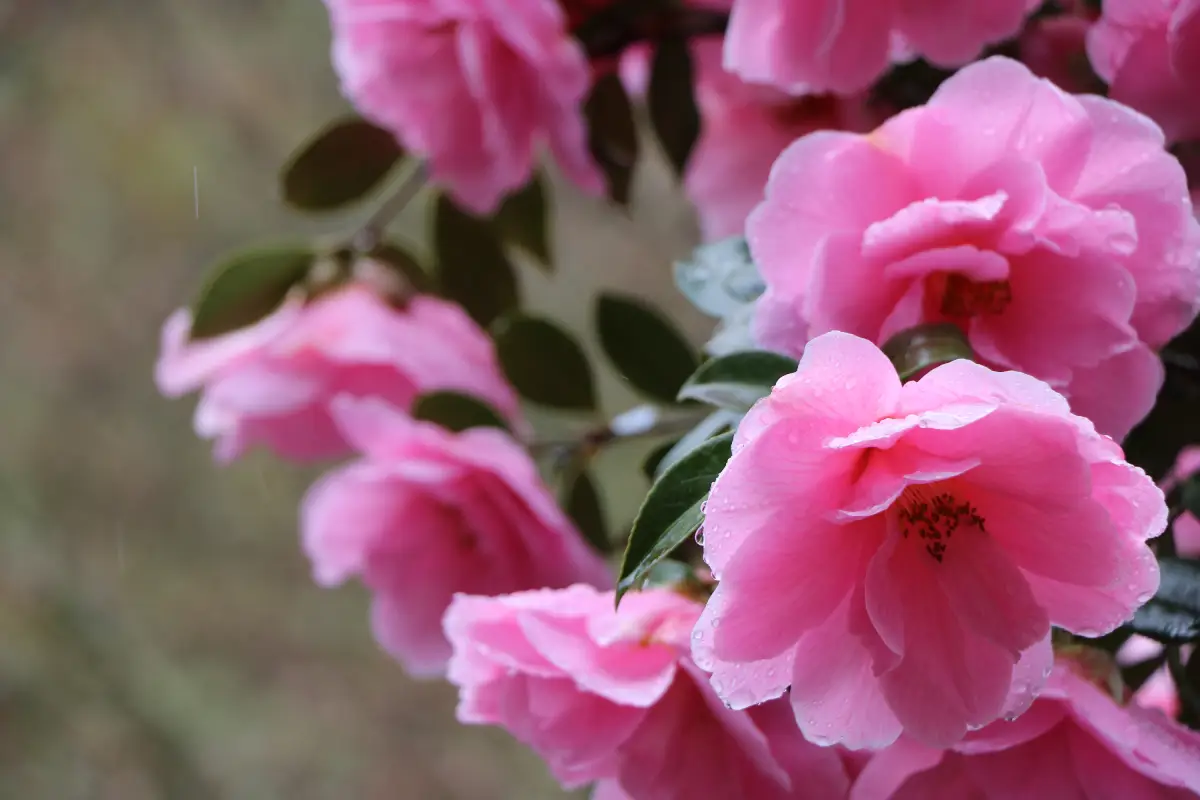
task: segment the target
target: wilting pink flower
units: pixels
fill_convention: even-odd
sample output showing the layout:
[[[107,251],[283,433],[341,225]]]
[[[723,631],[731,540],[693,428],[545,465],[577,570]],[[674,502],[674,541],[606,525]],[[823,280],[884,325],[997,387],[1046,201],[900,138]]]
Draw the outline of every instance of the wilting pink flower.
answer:
[[[1196,0],[1104,0],[1102,17],[1089,34],[1088,51],[1096,72],[1110,84],[1109,93],[1111,97],[1148,115],[1161,125],[1170,142],[1200,137],[1200,104],[1195,101],[1200,88],[1200,2]]]
[[[216,440],[216,455],[220,461],[231,461],[253,445],[263,444],[282,457],[305,460],[340,456],[350,449],[328,412],[328,401],[335,395],[378,396],[405,410],[423,391],[454,390],[480,397],[516,422],[520,416],[515,394],[501,374],[490,339],[458,306],[430,296],[417,296],[403,309],[395,308],[363,285],[350,285],[306,303],[294,299],[255,325],[211,340],[190,341],[190,312],[178,310],[164,326],[155,380],[163,393],[173,397],[198,389],[204,390],[194,418],[198,434]]]
[[[713,38],[694,40],[691,47],[696,77],[695,95],[702,118],[701,134],[691,154],[685,179],[685,191],[697,210],[705,242],[743,233],[747,216],[761,200],[770,170],[778,155],[798,137],[818,129],[868,130],[870,117],[864,99],[827,96],[796,98],[769,87],[747,84],[721,66],[722,40]],[[649,48],[636,47],[627,52],[621,61],[621,74],[631,94],[644,93],[649,75]]]
[[[850,797],[854,800],[1018,800],[1073,798],[1079,800],[1184,800],[1200,793],[1200,735],[1170,721],[1162,714],[1133,705],[1122,706],[1087,673],[1060,659],[1043,694],[1024,715],[1011,722],[1000,721],[969,735],[951,750],[941,751],[904,739],[874,756],[856,782]]]
[[[961,66],[979,55],[984,47],[1016,35],[1028,13],[1040,5],[1040,0],[921,0],[869,0],[861,3],[842,0],[735,0],[726,40],[725,65],[748,81],[769,84],[795,94],[828,91],[847,94],[864,90],[882,74],[894,59],[920,56],[941,67]]]
[[[338,397],[331,404],[332,417],[344,438],[365,455],[363,459],[329,473],[310,489],[301,508],[303,541],[318,583],[332,586],[357,573],[373,592],[372,624],[378,641],[415,675],[436,674],[443,669],[451,649],[442,633],[441,618],[455,593],[496,594],[541,587],[562,587],[581,581],[603,586],[612,584],[603,561],[588,548],[539,478],[535,464],[517,443],[501,430],[478,428],[455,434],[429,423],[413,421],[376,398]]]
[[[524,0],[500,3],[489,0],[326,0],[333,30],[333,61],[345,93],[365,116],[393,132],[406,147],[430,161],[432,179],[446,187],[465,207],[480,213],[491,212],[505,194],[523,185],[531,176],[539,147],[546,145],[568,177],[591,192],[602,190],[600,174],[589,156],[581,108],[591,80],[587,57],[568,32],[566,15],[555,0]]]
[[[946,746],[976,728],[1027,705],[1050,669],[1050,624],[1093,637],[1125,622],[1158,587],[1157,563],[1144,540],[1162,532],[1167,516],[1162,493],[1144,473],[1124,461],[1120,448],[1069,411],[1066,400],[1037,379],[959,359],[902,386],[894,368],[874,344],[838,331],[809,342],[796,373],[782,379],[738,426],[732,458],[712,486],[704,519],[704,558],[720,582],[694,632],[693,655],[721,697],[737,709],[780,696],[788,688],[799,725],[810,740],[859,748],[885,746],[903,732],[930,745]]]
[[[928,105],[899,114],[869,135],[822,132],[803,137],[784,152],[774,167],[764,201],[746,223],[750,247],[768,288],[756,309],[755,334],[765,346],[799,355],[808,338],[839,329],[883,343],[896,332],[924,322],[955,322],[965,331],[976,353],[987,364],[1027,372],[1067,395],[1075,412],[1092,419],[1101,431],[1120,440],[1151,408],[1162,381],[1162,367],[1154,351],[1190,323],[1200,303],[1200,234],[1179,162],[1164,151],[1161,132],[1147,119],[1101,97],[1068,95],[1012,60],[996,57],[967,67],[943,84]]]
[[[454,648],[448,675],[460,688],[459,721],[502,726],[541,755],[557,779],[568,788],[600,780],[599,799],[666,800],[707,797],[735,800],[771,800],[796,797],[843,798],[849,782],[837,751],[811,745],[801,737],[786,706],[774,702],[745,713],[726,709],[685,654],[688,636],[701,608],[694,602],[664,589],[629,594],[615,610],[613,595],[577,585],[566,590],[529,592],[500,597],[457,596],[446,615],[445,630]]]

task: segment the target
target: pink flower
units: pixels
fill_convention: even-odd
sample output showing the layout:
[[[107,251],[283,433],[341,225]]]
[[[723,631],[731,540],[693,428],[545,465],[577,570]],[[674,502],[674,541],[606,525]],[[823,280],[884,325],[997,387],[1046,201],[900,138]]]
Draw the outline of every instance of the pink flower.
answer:
[[[1011,722],[997,722],[968,736],[950,751],[934,750],[906,738],[875,756],[856,782],[851,794],[853,800],[1029,800],[1076,798],[1080,800],[1184,800],[1200,793],[1200,736],[1173,723],[1161,714],[1135,705],[1122,706],[1073,665],[1060,659],[1045,691],[1026,714]]]
[[[540,587],[560,587],[583,581],[605,586],[612,584],[604,562],[588,548],[541,481],[532,459],[507,434],[495,429],[477,428],[454,434],[432,424],[413,421],[377,398],[359,399],[342,396],[331,402],[332,417],[343,437],[365,455],[363,459],[329,473],[310,489],[301,508],[302,537],[318,583],[329,587],[357,573],[373,592],[372,624],[378,641],[414,675],[440,674],[451,652],[440,623],[455,592],[495,594]]]
[[[1200,88],[1200,0],[1104,0],[1102,17],[1089,34],[1088,51],[1096,72],[1110,84],[1109,96],[1148,115],[1161,125],[1170,142],[1200,137],[1200,105],[1195,101]]]
[[[929,104],[898,115],[868,136],[820,131],[798,140],[776,161],[764,200],[746,223],[750,247],[768,288],[755,313],[755,334],[765,346],[798,355],[808,338],[839,329],[882,343],[898,331],[924,322],[957,322],[985,364],[1031,373],[1068,396],[1075,412],[1092,419],[1101,431],[1120,440],[1151,409],[1162,380],[1162,367],[1154,351],[1187,326],[1200,306],[1200,234],[1179,162],[1165,152],[1160,131],[1145,118],[1098,96],[1069,96],[1010,59],[994,58],[968,66],[942,85]]]
[[[697,603],[664,589],[629,594],[616,611],[612,594],[577,585],[566,590],[529,592],[500,597],[457,596],[445,617],[445,630],[454,648],[448,678],[460,687],[459,720],[465,723],[499,725],[538,752],[565,788],[601,780],[597,799],[670,800],[706,797],[741,800],[811,797],[832,800],[845,797],[849,783],[837,750],[819,748],[803,741],[786,707],[777,702],[744,713],[726,709],[685,654],[689,633],[701,609]]]
[[[735,0],[726,39],[725,66],[748,81],[773,85],[793,94],[830,91],[845,94],[864,90],[884,73],[892,61],[920,56],[941,67],[961,66],[978,56],[984,47],[1016,35],[1028,13],[1040,5],[1038,0],[781,0]]]
[[[1187,558],[1200,558],[1200,521],[1191,512],[1185,512],[1172,524],[1176,550],[1180,556]],[[1163,492],[1168,492],[1200,471],[1200,446],[1188,446],[1181,451],[1174,466],[1163,483]]]
[[[1051,81],[1064,91],[1072,93],[1102,93],[1104,88],[1093,71],[1088,58],[1085,41],[1092,24],[1081,12],[1042,18],[1028,23],[1018,42],[1019,59],[1037,76]]]
[[[723,699],[737,709],[780,696],[788,688],[799,725],[809,740],[858,748],[885,746],[904,732],[929,745],[948,746],[973,729],[1026,707],[1050,671],[1050,624],[1091,637],[1116,628],[1153,594],[1158,584],[1157,563],[1144,540],[1163,531],[1167,513],[1162,493],[1144,473],[1124,461],[1120,448],[1069,411],[1065,400],[1042,382],[1017,372],[996,372],[964,359],[938,367],[902,387],[893,367],[874,344],[836,331],[809,342],[796,373],[781,379],[738,425],[733,456],[710,490],[704,524],[704,558],[720,582],[696,628],[693,655]]]
[[[328,401],[336,394],[380,397],[406,410],[420,393],[435,390],[453,390],[477,396],[519,424],[519,410],[515,394],[501,374],[490,338],[457,306],[430,296],[415,296],[403,310],[394,308],[365,286],[349,285],[306,304],[295,299],[253,326],[211,340],[189,341],[190,315],[186,309],[175,312],[165,323],[155,381],[163,393],[174,397],[200,388],[204,392],[196,411],[195,426],[201,436],[217,439],[216,458],[227,463],[258,443],[286,458],[305,460],[335,457],[349,452],[348,444],[328,413]]]
[[[525,184],[532,173],[539,146],[546,144],[567,176],[593,194],[603,189],[600,174],[589,156],[581,107],[592,81],[586,55],[568,33],[566,17],[556,0],[522,0],[507,3],[490,0],[326,0],[333,30],[333,61],[344,92],[365,116],[393,132],[407,148],[430,160],[432,179],[446,187],[462,205],[478,213],[491,213],[505,194]]]
[[[1170,718],[1177,718],[1181,710],[1180,699],[1174,682],[1167,667],[1163,665],[1150,675],[1133,694],[1132,700],[1142,707],[1159,709]],[[1154,640],[1135,634],[1129,638],[1116,654],[1117,663],[1123,666],[1131,666],[1161,656],[1164,647]]]

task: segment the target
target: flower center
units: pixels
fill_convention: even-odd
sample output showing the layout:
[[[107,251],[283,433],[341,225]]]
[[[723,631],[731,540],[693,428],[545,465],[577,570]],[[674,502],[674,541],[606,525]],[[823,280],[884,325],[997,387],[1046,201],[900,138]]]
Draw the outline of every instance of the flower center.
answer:
[[[969,501],[961,501],[949,492],[931,493],[928,486],[913,485],[906,488],[898,501],[898,516],[901,534],[906,539],[919,540],[931,558],[941,564],[955,534],[973,529],[986,534],[985,520]]]
[[[1010,283],[1006,280],[999,281],[977,282],[958,274],[951,273],[933,276],[930,282],[928,297],[935,301],[940,295],[940,305],[935,307],[943,316],[960,319],[986,315],[997,315],[1002,313],[1012,300],[1012,291]]]

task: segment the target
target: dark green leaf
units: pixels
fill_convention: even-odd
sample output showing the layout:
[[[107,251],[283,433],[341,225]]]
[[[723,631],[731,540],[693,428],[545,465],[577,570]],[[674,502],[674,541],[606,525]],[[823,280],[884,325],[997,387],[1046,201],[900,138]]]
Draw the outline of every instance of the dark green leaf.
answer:
[[[284,245],[247,251],[233,255],[215,267],[193,308],[191,339],[201,339],[221,335],[250,325],[257,322],[278,308],[292,288],[304,280],[316,259],[314,251],[306,245]]]
[[[587,471],[581,471],[576,474],[570,484],[564,505],[566,511],[586,540],[601,553],[607,553],[610,548],[607,526],[601,500],[593,479]]]
[[[678,175],[685,173],[688,160],[701,131],[701,120],[694,93],[693,66],[687,40],[679,36],[660,39],[655,50],[647,96],[648,109],[653,128],[668,158]]]
[[[692,399],[731,410],[745,412],[758,400],[770,393],[773,386],[780,378],[795,371],[798,365],[795,359],[766,351],[740,351],[705,362],[687,381],[679,392],[679,399]]]
[[[606,177],[608,195],[611,200],[623,206],[628,206],[633,172],[638,156],[638,140],[632,105],[619,76],[615,72],[604,75],[596,81],[586,102],[584,112],[587,120],[590,152]]]
[[[434,243],[437,259],[437,282],[445,296],[460,303],[477,323],[486,327],[503,314],[519,305],[519,292],[516,274],[492,228],[488,223],[460,209],[446,195],[439,195],[434,216]]]
[[[699,528],[703,520],[703,504],[715,479],[731,456],[732,432],[706,442],[668,469],[651,488],[637,515],[621,566],[617,600],[626,592],[640,585],[654,565],[665,558]]]
[[[722,409],[718,409],[702,420],[675,443],[671,449],[665,453],[656,468],[656,475],[660,475],[705,442],[736,427],[741,418],[741,414]]]
[[[572,410],[592,410],[596,404],[592,374],[585,354],[575,338],[549,320],[520,314],[511,314],[498,321],[493,330],[500,362],[508,379],[523,397],[541,405]]]
[[[289,204],[300,209],[317,211],[333,209],[362,198],[378,186],[405,153],[392,134],[356,116],[335,121],[303,145],[291,158],[282,174],[283,196]]]
[[[649,481],[653,481],[663,460],[672,449],[678,444],[679,440],[675,439],[666,442],[656,447],[647,454],[642,463],[642,471]]]
[[[974,359],[974,353],[961,329],[951,323],[938,323],[919,326],[901,331],[886,342],[882,349],[895,366],[902,381],[917,378],[929,368],[958,359]]]
[[[698,366],[698,358],[692,347],[666,318],[657,311],[640,300],[606,293],[598,297],[596,322],[601,344],[608,357],[623,376],[633,387],[649,396],[664,402],[674,402],[680,388]]]
[[[367,255],[392,269],[414,290],[419,293],[435,293],[435,285],[432,277],[419,263],[409,250],[398,244],[391,242],[382,242],[375,246]]]
[[[421,395],[414,404],[412,415],[415,419],[433,422],[451,431],[457,432],[477,427],[492,427],[507,430],[508,426],[500,414],[489,405],[475,397],[451,391],[437,391]]]
[[[1135,632],[1165,643],[1184,644],[1200,639],[1200,561],[1170,558],[1160,560],[1160,583],[1158,591],[1150,601],[1138,609],[1130,626]]]
[[[549,239],[548,212],[544,182],[540,174],[535,174],[528,184],[518,192],[507,197],[493,218],[493,222],[502,238],[515,244],[530,253],[548,270],[552,267]]]

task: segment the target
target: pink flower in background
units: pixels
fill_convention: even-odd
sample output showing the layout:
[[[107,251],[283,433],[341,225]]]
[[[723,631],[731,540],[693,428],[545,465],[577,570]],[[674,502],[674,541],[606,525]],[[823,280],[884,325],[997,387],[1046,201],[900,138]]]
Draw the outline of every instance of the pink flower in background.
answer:
[[[1200,735],[1173,723],[1161,714],[1135,705],[1119,706],[1108,692],[1072,663],[1059,659],[1047,688],[1026,714],[1011,722],[1000,721],[969,735],[951,750],[939,751],[906,739],[874,756],[860,776],[851,793],[852,800],[1160,800],[1184,800],[1200,793]]]
[[[329,586],[359,574],[374,595],[372,623],[378,641],[414,675],[440,674],[451,651],[440,622],[455,593],[498,594],[540,587],[560,587],[583,581],[606,587],[612,583],[603,560],[590,550],[544,486],[531,459],[515,441],[499,430],[478,428],[455,434],[434,425],[411,420],[379,399],[336,398],[331,404],[332,417],[346,440],[365,455],[364,459],[326,474],[306,495],[301,514],[303,541],[318,583]]]
[[[430,161],[433,180],[446,188],[462,205],[478,213],[491,213],[505,194],[524,185],[531,176],[540,146],[547,146],[566,175],[589,192],[600,193],[603,179],[589,156],[581,107],[592,81],[586,55],[568,33],[566,15],[555,0],[525,0],[501,3],[490,0],[326,0],[333,32],[333,62],[345,94],[365,116],[393,132],[407,148]]]
[[[696,98],[702,117],[701,135],[691,155],[685,179],[685,192],[697,210],[705,242],[742,234],[748,215],[761,200],[770,170],[778,155],[798,137],[818,129],[868,130],[872,122],[863,98],[838,98],[831,96],[795,98],[771,88],[747,84],[721,66],[722,40],[711,38],[695,40],[691,47],[696,75]],[[648,80],[650,51],[645,47],[628,50],[621,63],[622,76],[631,94],[643,94]]]
[[[1171,142],[1200,137],[1200,104],[1196,101],[1200,88],[1200,0],[1104,0],[1102,17],[1089,34],[1088,51],[1095,70],[1109,85],[1109,96],[1148,115],[1160,124]]]
[[[480,397],[516,423],[520,420],[516,395],[501,374],[490,338],[456,305],[428,296],[417,296],[403,309],[396,309],[363,285],[350,285],[309,302],[291,301],[253,326],[211,340],[189,341],[190,313],[184,309],[173,314],[164,327],[155,380],[163,393],[174,397],[200,388],[203,392],[194,420],[199,435],[216,439],[216,456],[227,462],[260,443],[284,458],[307,460],[340,456],[351,450],[328,412],[328,401],[336,394],[380,397],[405,410],[420,393],[435,390],[454,390]]]
[[[783,379],[738,425],[732,458],[711,488],[704,521],[704,558],[720,582],[696,628],[693,656],[724,700],[737,709],[778,697],[787,689],[800,727],[809,740],[858,748],[885,746],[904,733],[927,744],[947,747],[970,730],[1026,707],[1050,671],[1050,625],[1091,636],[1113,630],[1151,596],[1158,584],[1157,563],[1145,541],[1164,530],[1167,510],[1161,492],[1143,472],[1124,461],[1120,448],[1069,411],[1065,399],[1037,379],[960,360],[936,368],[919,380],[902,385],[891,363],[872,343],[836,331],[809,342],[797,372]]]
[[[1084,10],[1080,9],[1075,12],[1033,20],[1028,24],[1018,40],[1017,49],[1019,59],[1037,76],[1049,80],[1067,93],[1103,93],[1104,85],[1092,69],[1087,52],[1087,35],[1093,23],[1086,15]]]
[[[445,617],[446,633],[455,648],[447,675],[460,689],[459,718],[462,723],[500,725],[543,757],[556,778],[569,789],[600,780],[596,799],[677,800],[710,797],[726,800],[768,800],[809,797],[833,800],[847,796],[848,780],[839,753],[804,742],[784,705],[775,702],[746,713],[726,709],[685,654],[690,632],[701,606],[666,589],[629,594],[615,611],[613,595],[578,585],[565,590],[528,592],[501,597],[457,596]]]
[[[1200,558],[1200,521],[1190,512],[1185,512],[1172,524],[1176,549],[1181,556],[1188,558]],[[1163,492],[1169,492],[1200,471],[1200,446],[1184,447],[1180,453],[1175,464],[1163,483]]]
[[[729,26],[725,54],[725,65],[747,81],[772,85],[794,94],[831,91],[845,95],[864,90],[887,70],[892,61],[920,56],[941,67],[956,67],[975,59],[985,46],[1017,35],[1027,15],[1040,5],[1041,0],[761,0],[735,0]]]
[[[928,105],[899,114],[870,135],[819,131],[797,141],[776,161],[764,200],[746,223],[750,248],[768,287],[755,312],[755,334],[764,346],[799,355],[809,338],[839,329],[882,343],[899,331],[921,323],[953,321],[963,329],[983,362],[1037,376],[1069,397],[1074,411],[1093,420],[1101,432],[1120,439],[1149,412],[1162,381],[1162,366],[1154,352],[1192,321],[1200,301],[1200,234],[1179,162],[1163,150],[1162,133],[1149,120],[1101,97],[1068,95],[1012,60],[996,57],[967,67],[943,84]]]

